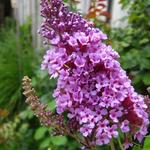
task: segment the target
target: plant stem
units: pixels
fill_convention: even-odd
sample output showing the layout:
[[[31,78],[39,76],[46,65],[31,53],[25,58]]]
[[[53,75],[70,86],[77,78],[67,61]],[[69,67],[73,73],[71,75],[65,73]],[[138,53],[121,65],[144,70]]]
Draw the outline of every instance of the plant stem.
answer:
[[[121,150],[125,150],[124,149],[121,143],[120,138],[117,139]]]
[[[91,147],[90,150],[95,150],[95,147]]]
[[[113,138],[110,142],[110,144],[111,150],[115,150],[115,148],[113,140]]]
[[[90,140],[87,136],[85,139],[85,143],[86,142],[88,147],[87,148],[91,150],[95,150],[95,146],[94,145],[90,143]]]

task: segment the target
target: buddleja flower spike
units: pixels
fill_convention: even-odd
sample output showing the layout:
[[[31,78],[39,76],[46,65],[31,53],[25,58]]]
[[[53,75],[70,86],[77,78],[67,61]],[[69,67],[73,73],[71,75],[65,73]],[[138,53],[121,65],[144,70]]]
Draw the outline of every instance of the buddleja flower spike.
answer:
[[[41,0],[41,15],[45,18],[39,32],[44,38],[46,43],[52,47],[45,54],[41,67],[48,70],[51,78],[58,78],[57,85],[53,95],[56,101],[57,115],[63,116],[63,112],[67,113],[67,117],[66,124],[72,127],[73,132],[81,135],[85,142],[82,142],[84,148],[94,149],[95,145],[102,145],[110,143],[112,148],[113,148],[112,142],[113,138],[119,138],[119,133],[123,134],[125,143],[121,148],[127,148],[132,145],[132,136],[140,142],[147,133],[147,127],[149,123],[147,111],[147,106],[144,101],[144,97],[135,92],[130,80],[123,69],[121,68],[120,64],[117,60],[119,57],[118,53],[113,50],[110,46],[103,43],[103,40],[107,39],[107,36],[100,30],[93,27],[91,23],[82,18],[81,15],[72,12],[63,4],[62,0]],[[43,110],[40,105],[37,110]],[[34,107],[37,108],[38,104]]]

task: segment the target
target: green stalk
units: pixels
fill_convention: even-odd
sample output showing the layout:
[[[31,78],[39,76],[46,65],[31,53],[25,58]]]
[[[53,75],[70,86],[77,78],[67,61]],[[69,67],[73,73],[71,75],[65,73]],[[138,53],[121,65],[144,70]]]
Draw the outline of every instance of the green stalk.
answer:
[[[115,148],[113,140],[113,138],[110,142],[110,144],[111,150],[115,150]]]
[[[120,138],[117,139],[121,150],[125,150],[124,149],[121,143]]]

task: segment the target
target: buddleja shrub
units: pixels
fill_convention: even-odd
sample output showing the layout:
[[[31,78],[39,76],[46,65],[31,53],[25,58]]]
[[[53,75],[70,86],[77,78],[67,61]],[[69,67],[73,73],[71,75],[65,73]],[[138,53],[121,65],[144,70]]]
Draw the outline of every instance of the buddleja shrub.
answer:
[[[51,78],[57,78],[57,87],[55,90],[53,95],[56,101],[56,113],[47,110],[45,106],[39,102],[39,100],[31,86],[30,80],[27,76],[23,80],[23,87],[25,90],[24,94],[27,98],[27,103],[29,103],[31,107],[40,120],[43,125],[53,127],[55,135],[67,135],[75,139],[82,145],[82,149],[89,149],[94,150],[96,146],[108,144],[110,143],[112,149],[114,150],[113,139],[119,139],[119,133],[123,135],[123,145],[119,142],[121,149],[125,149],[132,145],[132,137],[140,142],[147,133],[147,127],[149,123],[146,103],[148,103],[143,96],[136,93],[131,85],[131,81],[126,74],[126,73],[121,67],[117,60],[119,57],[118,53],[113,50],[110,46],[103,43],[103,40],[107,40],[107,36],[98,29],[93,28],[92,24],[85,20],[78,14],[69,11],[69,9],[63,4],[62,0],[41,0],[41,8],[42,6],[41,14],[45,19],[39,31],[39,32],[45,39],[45,44],[52,46],[45,54],[41,67],[49,72]]]

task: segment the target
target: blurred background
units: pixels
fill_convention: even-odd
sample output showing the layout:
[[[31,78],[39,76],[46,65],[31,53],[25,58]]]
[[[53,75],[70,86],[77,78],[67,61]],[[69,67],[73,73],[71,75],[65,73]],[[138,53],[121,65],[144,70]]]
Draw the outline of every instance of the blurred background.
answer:
[[[37,118],[33,116],[33,114],[30,109],[25,103],[25,99],[22,94],[22,87],[21,82],[24,75],[27,75],[32,78],[32,82],[42,102],[47,104],[53,111],[55,108],[55,102],[52,96],[56,81],[54,80],[50,80],[47,73],[40,70],[40,64],[45,51],[40,36],[36,33],[42,21],[40,14],[40,0],[0,0],[0,150],[76,150],[80,149],[80,145],[68,137],[58,136],[53,137],[50,135],[51,129],[47,128],[41,126]],[[150,0],[63,0],[70,8],[74,12],[79,11],[85,18],[94,22],[94,26],[100,29],[108,35],[108,39],[106,43],[111,45],[117,51],[118,51],[121,57],[119,60],[122,66],[127,72],[132,81],[136,91],[142,94],[147,94],[146,89],[150,84]],[[148,135],[144,142],[142,149],[136,146],[132,149],[136,150],[141,149],[146,150],[150,150],[150,138]],[[104,146],[97,149],[109,150],[109,147]]]

